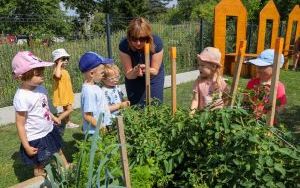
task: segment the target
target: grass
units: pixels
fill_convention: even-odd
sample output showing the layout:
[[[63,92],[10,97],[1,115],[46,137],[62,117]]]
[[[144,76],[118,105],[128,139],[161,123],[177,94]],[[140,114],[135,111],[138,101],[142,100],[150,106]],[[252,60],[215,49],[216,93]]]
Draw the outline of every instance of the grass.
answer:
[[[16,128],[14,124],[10,124],[0,128],[0,135],[1,139],[0,148],[0,187],[7,187],[30,178],[33,177],[32,168],[23,165],[18,154],[20,143],[17,133]],[[288,127],[288,128],[294,132],[295,137],[299,144],[300,138],[300,96],[296,94],[300,92],[300,88],[298,84],[300,83],[300,72],[282,71],[281,74],[281,81],[285,84],[288,101],[287,110],[283,117],[283,121]],[[63,138],[65,142],[63,150],[68,160],[72,162],[72,155],[77,151],[75,145],[76,141],[84,138],[80,129],[66,129],[65,134]],[[192,95],[192,82],[182,84],[177,87],[177,105],[185,108],[189,107]],[[72,121],[79,124],[82,122],[81,115],[79,110],[75,110],[72,116]],[[165,90],[165,103],[171,104],[171,89],[169,88]],[[240,87],[245,87],[247,80],[242,78],[240,81]]]

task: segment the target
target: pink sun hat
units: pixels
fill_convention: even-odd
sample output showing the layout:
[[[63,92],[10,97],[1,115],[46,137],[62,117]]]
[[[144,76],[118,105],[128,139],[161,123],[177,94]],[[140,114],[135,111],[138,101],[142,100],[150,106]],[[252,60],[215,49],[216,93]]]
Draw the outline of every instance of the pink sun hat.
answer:
[[[199,54],[197,54],[197,57],[199,60],[207,62],[212,63],[218,66],[219,67],[221,67],[220,60],[221,62],[221,53],[219,49],[217,48],[211,47],[208,47],[204,48],[202,52]]]
[[[15,77],[16,78],[25,73],[35,68],[52,66],[55,64],[51,62],[46,62],[33,55],[32,52],[28,51],[21,51],[23,52],[18,52],[14,57],[12,61],[12,65],[13,73]]]

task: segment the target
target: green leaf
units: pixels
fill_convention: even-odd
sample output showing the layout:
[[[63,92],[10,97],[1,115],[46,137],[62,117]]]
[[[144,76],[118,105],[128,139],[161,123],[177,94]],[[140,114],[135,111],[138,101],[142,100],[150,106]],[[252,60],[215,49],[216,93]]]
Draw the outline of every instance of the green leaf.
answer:
[[[273,177],[271,175],[267,174],[263,176],[263,180],[266,182],[269,182],[273,180]]]
[[[277,184],[276,182],[276,186],[281,188],[285,188],[285,186],[282,182],[278,182]]]
[[[273,161],[271,157],[269,156],[267,156],[266,159],[266,164],[269,166],[273,166]]]
[[[284,176],[286,175],[286,171],[282,166],[280,163],[275,163],[274,168],[275,170],[279,172]]]

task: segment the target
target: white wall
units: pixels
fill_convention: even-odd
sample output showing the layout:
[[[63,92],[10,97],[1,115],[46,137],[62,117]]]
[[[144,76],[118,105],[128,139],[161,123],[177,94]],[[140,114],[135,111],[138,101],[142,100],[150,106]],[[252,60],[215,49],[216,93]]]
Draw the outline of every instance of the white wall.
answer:
[[[0,108],[0,126],[3,125],[10,123],[14,123],[15,121],[15,112],[13,106],[9,106],[9,107]],[[182,73],[177,74],[176,79],[176,85],[178,85],[182,83],[189,82],[194,80],[198,77],[199,73],[197,69],[196,71],[194,71]],[[75,96],[74,108],[80,108],[80,93],[76,93]],[[165,77],[165,81],[164,86],[166,88],[171,87],[171,77],[170,75]],[[121,86],[122,91],[126,94],[125,87],[126,86],[122,85]]]

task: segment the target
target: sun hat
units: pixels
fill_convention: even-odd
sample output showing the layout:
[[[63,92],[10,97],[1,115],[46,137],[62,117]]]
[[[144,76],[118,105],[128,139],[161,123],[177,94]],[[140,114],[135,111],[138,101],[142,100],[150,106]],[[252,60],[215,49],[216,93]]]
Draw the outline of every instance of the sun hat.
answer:
[[[54,62],[60,58],[63,57],[70,57],[70,55],[65,51],[67,50],[60,48],[62,49],[57,49],[52,52],[52,54],[53,62]]]
[[[219,49],[217,48],[211,47],[207,47],[199,54],[197,54],[198,59],[200,59],[202,61],[209,62],[214,64],[218,66],[219,67],[221,67],[220,60],[221,62],[221,53]]]
[[[79,68],[82,73],[86,72],[100,65],[101,64],[110,64],[114,63],[113,59],[107,58],[105,58],[94,52],[89,51],[82,55],[79,61]]]
[[[258,58],[249,60],[248,62],[257,66],[268,66],[273,65],[274,57],[275,54],[274,49],[267,49],[263,51],[262,51],[260,55],[259,54]],[[284,58],[283,54],[280,54],[280,66],[281,68],[284,62]]]
[[[14,76],[17,77],[35,68],[53,66],[54,63],[50,62],[46,62],[33,55],[32,52],[28,51],[21,51],[23,52],[18,52],[14,57],[12,61],[12,67]]]

